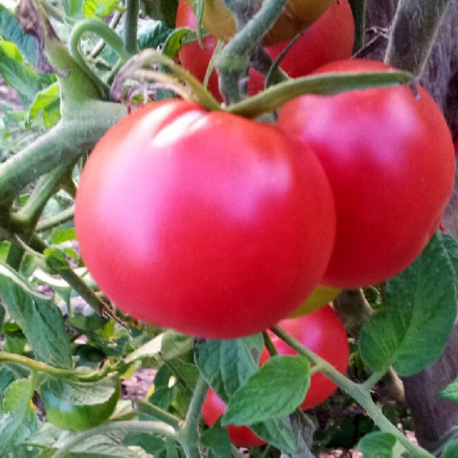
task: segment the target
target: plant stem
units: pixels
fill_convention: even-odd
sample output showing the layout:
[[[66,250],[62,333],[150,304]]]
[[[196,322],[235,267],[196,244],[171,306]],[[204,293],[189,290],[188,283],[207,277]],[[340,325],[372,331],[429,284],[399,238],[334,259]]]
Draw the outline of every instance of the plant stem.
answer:
[[[412,81],[412,75],[407,72],[383,72],[379,73],[344,73],[334,74],[334,73],[303,77],[289,80],[271,87],[261,93],[232,105],[227,107],[226,111],[249,118],[255,118],[262,114],[271,112],[279,108],[288,101],[305,94],[332,95],[346,91],[363,89],[368,88],[394,86]]]
[[[115,123],[127,114],[126,108],[122,105],[98,101],[93,101],[85,103],[81,102],[78,110],[61,121],[49,131],[8,160],[0,165],[0,205],[3,209],[9,207],[16,196],[29,184],[41,176],[59,166],[64,162],[71,162],[87,151],[91,149],[104,133]]]
[[[75,25],[69,39],[69,44],[72,55],[75,60],[88,76],[104,95],[104,99],[108,98],[109,88],[107,84],[100,80],[100,78],[90,69],[81,53],[79,49],[79,41],[82,35],[88,32],[96,34],[112,47],[118,55],[122,63],[124,63],[128,60],[129,55],[124,48],[123,40],[107,25],[102,21],[90,18],[86,18]]]
[[[223,50],[217,61],[217,67],[220,78],[223,95],[227,104],[237,102],[241,100],[241,94],[239,82],[247,72],[250,53],[260,44],[262,39],[280,15],[284,8],[288,0],[265,0],[259,10],[230,41]],[[225,1],[226,6],[230,7],[230,1]],[[241,19],[236,18],[238,22]]]
[[[137,405],[141,407],[140,411],[150,416],[171,426],[176,430],[180,428],[182,421],[175,416],[169,413],[150,403],[140,399],[137,400]]]
[[[72,206],[66,209],[59,213],[48,218],[38,222],[36,229],[37,232],[43,232],[54,228],[67,222],[72,220],[74,216],[75,208],[74,204]]]
[[[67,176],[68,171],[74,166],[73,162],[71,165],[64,163],[51,172],[41,177],[36,186],[32,194],[25,205],[16,213],[11,216],[12,223],[16,226],[17,225],[21,226],[23,231],[32,230],[36,225],[48,201],[57,190],[63,178]]]
[[[102,38],[92,50],[90,55],[92,59],[94,59],[98,57],[103,50],[106,45],[106,43]],[[123,12],[119,11],[116,11],[113,16],[111,20],[109,25],[110,29],[114,30],[119,23],[122,16]]]
[[[137,27],[139,12],[140,3],[139,0],[126,0],[126,10],[124,18],[123,26],[124,36],[124,43],[125,49],[130,57],[138,53],[137,31]]]
[[[208,390],[208,385],[202,376],[200,376],[197,383],[185,420],[181,428],[180,427],[179,438],[180,442],[185,450],[187,458],[200,458],[199,441],[199,424],[201,416],[201,412],[203,403]]]
[[[62,458],[70,452],[74,446],[93,436],[111,433],[118,431],[129,432],[142,432],[166,437],[177,440],[177,435],[175,431],[171,426],[161,422],[126,421],[119,422],[115,422],[99,426],[93,429],[77,434],[72,435],[70,439],[63,444],[65,445],[50,458]]]
[[[417,76],[421,76],[435,40],[440,23],[450,0],[400,0],[397,8],[385,58],[386,63],[395,67],[407,70]]]
[[[6,261],[9,266],[15,270],[18,271],[24,255],[25,251],[23,247],[18,243],[12,239],[11,244],[8,253]]]
[[[365,39],[365,26],[366,6],[367,0],[349,0],[355,24],[355,40],[353,49],[353,53],[357,52],[364,47]]]
[[[302,345],[299,341],[277,326],[271,328],[272,332],[279,337],[300,354],[308,358],[312,364],[319,365],[322,373],[336,384],[347,393],[366,410],[376,425],[383,431],[394,435],[399,442],[404,446],[407,451],[417,458],[434,458],[431,454],[422,448],[410,442],[404,434],[384,416],[382,412],[379,408],[373,401],[367,388],[362,384],[358,384],[351,381],[334,368],[332,365]]]

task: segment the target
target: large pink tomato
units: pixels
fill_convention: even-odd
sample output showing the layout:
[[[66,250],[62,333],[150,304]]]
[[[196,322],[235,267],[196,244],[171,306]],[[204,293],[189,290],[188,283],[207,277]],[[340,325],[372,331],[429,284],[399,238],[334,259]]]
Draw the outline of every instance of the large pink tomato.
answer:
[[[311,147],[324,167],[335,195],[337,218],[337,235],[333,253],[322,283],[329,286],[351,288],[382,282],[407,267],[421,252],[437,227],[446,203],[452,190],[455,173],[455,162],[453,144],[448,127],[437,105],[422,87],[399,86],[346,92],[333,96],[302,96],[287,103],[281,109],[278,124],[290,136],[298,139],[307,149]],[[378,62],[366,60],[347,60],[332,63],[319,69],[316,73],[390,71],[390,67]]]
[[[275,126],[255,122],[223,112],[209,112],[194,103],[176,100],[169,100],[152,104],[129,115],[109,130],[93,150],[83,171],[76,199],[75,225],[83,259],[98,285],[119,308],[140,320],[201,337],[214,338],[234,338],[262,331],[290,313],[309,295],[325,271],[332,249],[335,232],[335,213],[333,197],[326,177],[315,155],[310,150],[298,152],[299,144],[290,140]]]

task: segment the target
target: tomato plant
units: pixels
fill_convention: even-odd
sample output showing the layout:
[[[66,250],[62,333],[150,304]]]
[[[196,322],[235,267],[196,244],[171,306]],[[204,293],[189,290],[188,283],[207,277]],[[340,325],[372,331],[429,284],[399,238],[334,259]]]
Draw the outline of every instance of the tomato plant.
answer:
[[[288,316],[288,318],[296,318],[303,315],[313,312],[326,305],[333,301],[338,294],[341,290],[340,289],[327,287],[321,285],[317,285],[313,291],[301,305]]]
[[[95,427],[107,421],[114,411],[118,401],[120,389],[120,384],[116,377],[114,380],[115,386],[115,390],[111,396],[105,402],[101,403],[86,405],[64,399],[52,389],[52,384],[44,383],[40,390],[40,396],[43,402],[45,409],[47,421],[62,429],[67,429],[77,431],[81,431]]]
[[[287,4],[284,11],[277,20],[273,26],[265,36],[263,41],[265,45],[269,45],[279,43],[291,39],[300,32],[308,28],[321,17],[321,16],[332,4],[336,0],[290,0]],[[214,36],[227,42],[235,33],[236,29],[235,20],[230,12],[224,5],[221,0],[206,0],[202,20],[202,25]],[[195,12],[197,8],[197,0],[187,0]]]
[[[448,127],[437,105],[422,87],[399,86],[390,88],[359,90],[328,97],[304,96],[295,99],[284,105],[280,113],[278,123],[287,133],[313,148],[324,167],[335,195],[337,218],[337,237],[330,263],[322,281],[326,285],[350,288],[378,283],[400,272],[418,256],[436,229],[453,186],[455,171],[453,145]],[[349,60],[331,63],[317,70],[315,73],[367,71],[389,71],[390,67],[378,62],[366,60]]]
[[[307,75],[317,68],[329,62],[350,57],[352,53],[355,31],[353,16],[348,0],[342,0],[338,2],[334,2],[318,21],[311,26],[291,47],[281,61],[280,66],[290,77],[295,78]],[[215,37],[208,36],[203,38],[204,48],[201,48],[197,41],[184,45],[179,52],[179,57],[182,65],[199,80],[203,83],[217,41]],[[177,11],[176,26],[196,29],[196,17],[190,7],[184,0],[180,0]],[[248,83],[248,95],[254,95],[263,90],[265,83],[264,75],[250,68]],[[219,102],[223,101],[219,90],[217,73],[215,69],[211,74],[208,83],[208,89]],[[265,48],[270,57],[275,61],[286,48],[289,42],[283,42]]]
[[[298,145],[285,137],[277,127],[253,122],[224,112],[208,112],[192,102],[170,100],[153,104],[126,117],[106,134],[94,149],[83,171],[76,200],[75,225],[83,258],[99,286],[121,309],[140,320],[201,337],[216,338],[232,338],[262,331],[293,311],[313,289],[327,266],[333,243],[335,213],[332,194],[321,166],[312,151],[297,153]]]
[[[292,319],[282,320],[278,325],[289,333],[303,345],[330,363],[341,373],[345,374],[348,368],[349,358],[349,346],[346,331],[336,314],[330,306],[326,306],[307,315]],[[300,407],[304,410],[312,408],[320,404],[330,397],[338,386],[328,379],[322,373],[318,372],[312,375],[310,387]],[[217,395],[214,391],[210,389],[205,399],[202,410],[202,414],[205,421],[209,426],[213,425],[226,410],[226,405]],[[227,429],[232,443],[241,446],[250,446],[260,445],[264,443],[249,427],[229,425]],[[273,343],[279,355],[296,355],[295,351],[283,341],[269,331]],[[261,365],[270,357],[268,351],[264,348],[260,360]]]
[[[211,388],[209,389],[202,407],[202,416],[205,422],[208,426],[212,426],[217,421],[219,417],[225,413],[226,409],[226,405]],[[264,445],[265,441],[260,438],[247,426],[240,426],[228,425],[226,428],[229,434],[230,440],[234,445],[247,447]]]
[[[333,309],[327,305],[311,313],[297,318],[282,320],[277,324],[306,347],[331,364],[344,375],[348,369],[349,359],[349,345],[346,331]],[[300,407],[304,410],[312,408],[320,404],[330,397],[337,387],[335,383],[325,377],[320,371],[312,375],[310,387],[303,402]],[[279,355],[296,355],[295,351],[283,341],[269,332],[273,343]],[[261,355],[261,365],[270,357],[266,348]]]

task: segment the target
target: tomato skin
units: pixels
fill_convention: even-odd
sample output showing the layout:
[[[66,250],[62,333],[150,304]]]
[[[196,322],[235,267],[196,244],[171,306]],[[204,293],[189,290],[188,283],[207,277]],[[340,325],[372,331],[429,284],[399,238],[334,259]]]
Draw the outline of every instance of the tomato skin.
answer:
[[[328,304],[333,301],[340,292],[340,289],[327,287],[321,285],[317,285],[312,292],[300,306],[290,314],[287,318],[295,318],[311,313]]]
[[[82,431],[93,428],[107,421],[114,411],[118,401],[120,390],[120,384],[118,379],[116,382],[116,389],[111,397],[105,403],[92,405],[74,405],[60,399],[52,392],[43,387],[40,391],[40,396],[43,402],[45,408],[47,421],[62,429],[67,429],[75,431]]]
[[[332,61],[351,57],[354,42],[355,28],[351,8],[347,0],[342,0],[338,2],[334,2],[318,21],[309,28],[294,44],[283,58],[280,65],[281,69],[293,78],[304,76],[321,66]],[[181,64],[200,81],[204,81],[206,71],[217,43],[217,38],[210,36],[203,38],[204,48],[202,49],[197,41],[193,42],[182,47],[178,54]],[[196,17],[190,7],[184,0],[180,0],[177,11],[176,26],[194,29],[198,26]],[[248,95],[252,96],[262,91],[265,85],[264,75],[250,68],[248,83]],[[209,79],[208,88],[211,93],[218,101],[223,102],[219,89],[217,73],[214,69]],[[264,48],[274,61],[284,50],[288,46],[288,42],[284,42]]]
[[[122,310],[140,320],[195,336],[211,338],[234,338],[262,331],[293,311],[312,290],[326,268],[332,248],[335,230],[335,212],[332,193],[319,162],[311,151],[304,153],[299,145],[289,139],[275,126],[254,122],[223,112],[207,112],[197,104],[178,100],[168,100],[149,105],[124,118],[105,135],[93,150],[83,171],[76,199],[75,225],[82,256],[89,270],[101,289]],[[326,221],[318,226],[315,221]]]
[[[245,447],[260,446],[265,444],[265,441],[260,438],[247,426],[240,426],[228,425],[226,428],[229,434],[231,442],[236,446]],[[207,425],[211,427],[226,410],[226,405],[211,388],[209,389],[202,407],[202,416]]]
[[[335,0],[291,0],[286,4],[284,12],[283,12],[263,39],[264,45],[270,45],[289,40],[302,31],[308,28],[321,17],[328,8],[332,5]],[[236,33],[236,25],[233,16],[220,0],[206,0],[202,20],[202,25],[214,36],[222,40],[227,41]],[[194,12],[197,8],[197,0],[187,0]]]
[[[340,373],[345,374],[348,368],[349,360],[349,345],[346,331],[333,309],[328,304],[312,313],[296,318],[279,321],[278,326],[285,330],[310,350],[333,365]],[[303,402],[300,406],[304,411],[320,404],[330,397],[338,386],[319,372],[312,375],[310,387]],[[273,343],[279,355],[295,355],[298,353],[269,331]],[[260,359],[261,365],[270,357],[268,351],[264,349]]]
[[[437,227],[453,186],[455,171],[455,160],[450,132],[438,107],[426,91],[418,85],[418,99],[408,86],[347,92],[334,96],[303,96],[290,101],[282,107],[277,124],[287,133],[313,149],[326,171],[335,195],[337,216],[337,237],[330,263],[321,283],[332,287],[353,288],[382,282],[403,270],[419,255]],[[319,69],[315,73],[354,71],[382,71],[391,69],[383,63],[366,60],[348,60],[331,63]]]

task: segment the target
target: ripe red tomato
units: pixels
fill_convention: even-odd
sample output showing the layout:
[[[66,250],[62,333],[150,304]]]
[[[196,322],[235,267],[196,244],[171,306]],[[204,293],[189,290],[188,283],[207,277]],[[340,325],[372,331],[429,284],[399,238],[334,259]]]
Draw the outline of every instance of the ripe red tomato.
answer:
[[[236,446],[245,447],[260,446],[265,444],[265,441],[260,438],[247,426],[240,426],[228,425],[227,428],[231,442]],[[212,389],[209,389],[202,407],[202,416],[206,424],[211,427],[226,410],[226,405],[217,395]]]
[[[332,5],[335,0],[290,0],[286,5],[283,12],[263,39],[264,45],[270,45],[291,39],[300,32],[308,28],[321,17],[324,12]],[[205,3],[202,20],[202,24],[211,34],[220,39],[226,41],[230,40],[235,34],[236,30],[236,25],[232,14],[225,6],[221,0],[205,0]],[[187,0],[195,12],[197,8],[197,0]]]
[[[299,341],[306,347],[331,364],[344,375],[348,369],[349,359],[349,345],[346,331],[333,309],[328,305],[311,313],[297,318],[282,320],[277,324]],[[303,410],[312,408],[320,404],[330,397],[338,386],[319,372],[312,375],[310,387],[303,402],[300,406]],[[275,335],[269,332],[273,343],[279,355],[296,355],[296,351]],[[261,356],[261,365],[270,357],[265,348]]]
[[[91,154],[82,174],[76,200],[75,225],[83,259],[98,285],[119,308],[140,320],[200,337],[215,338],[234,338],[262,331],[290,313],[309,295],[327,267],[335,232],[335,212],[332,192],[319,162],[311,151],[298,153],[302,146],[288,139],[276,126],[259,123],[220,111],[208,112],[197,104],[178,100],[168,100],[149,105],[124,118],[103,137]]]
[[[352,53],[355,31],[353,16],[348,0],[342,0],[338,2],[334,2],[318,21],[309,28],[294,44],[283,58],[280,66],[290,77],[295,78],[307,75],[317,68],[329,62],[350,57]],[[216,38],[209,36],[204,38],[204,50],[196,41],[182,47],[179,53],[179,58],[183,66],[200,81],[203,82],[211,58],[217,42]],[[180,0],[177,12],[176,27],[183,27],[196,28],[196,17],[186,1]],[[248,95],[254,95],[263,90],[265,83],[265,77],[260,73],[252,69],[249,74],[248,87]],[[213,71],[209,80],[208,89],[217,100],[221,102],[222,98],[219,89],[217,72]],[[277,59],[287,46],[288,41],[264,48],[273,60]]]
[[[326,171],[335,195],[337,216],[337,235],[332,257],[321,283],[328,286],[351,288],[382,282],[403,270],[419,255],[437,227],[453,186],[455,171],[455,161],[451,136],[446,123],[437,105],[424,89],[418,85],[418,97],[409,86],[347,92],[333,96],[303,96],[290,101],[281,108],[278,123],[286,132],[314,150]],[[319,69],[315,73],[359,71],[389,71],[390,67],[378,62],[366,60],[348,60],[331,63]]]
[[[349,346],[346,331],[336,314],[330,306],[325,306],[314,312],[297,318],[280,321],[279,326],[285,330],[309,349],[327,361],[343,374],[347,372],[349,361]],[[303,410],[312,408],[320,404],[330,397],[338,386],[322,374],[318,372],[312,375],[310,387],[303,402],[300,406]],[[202,410],[202,414],[205,421],[209,426],[213,425],[226,410],[226,404],[210,389],[207,394]],[[237,427],[230,424],[227,428],[232,443],[239,446],[247,446],[262,445],[264,442],[254,434],[252,430],[247,427]],[[295,351],[275,335],[268,332],[277,351],[281,355],[297,355]],[[261,365],[271,357],[265,348],[260,357]]]

